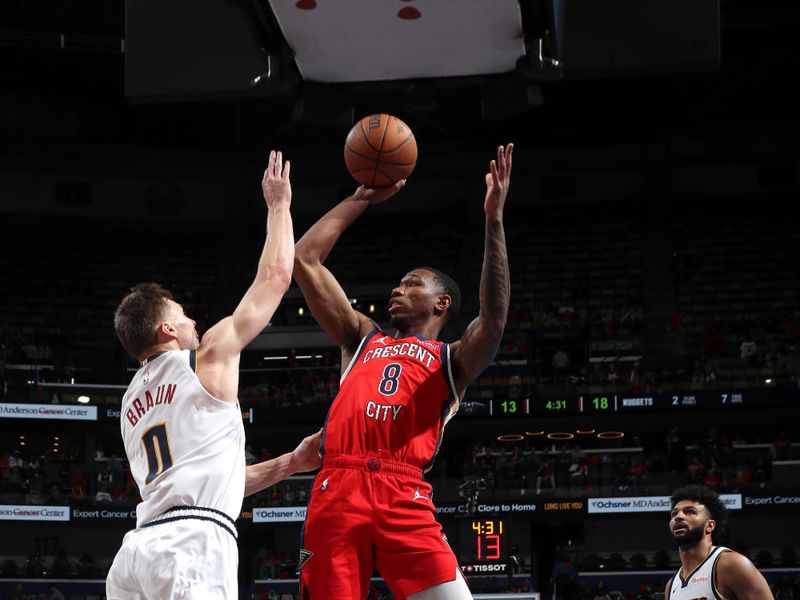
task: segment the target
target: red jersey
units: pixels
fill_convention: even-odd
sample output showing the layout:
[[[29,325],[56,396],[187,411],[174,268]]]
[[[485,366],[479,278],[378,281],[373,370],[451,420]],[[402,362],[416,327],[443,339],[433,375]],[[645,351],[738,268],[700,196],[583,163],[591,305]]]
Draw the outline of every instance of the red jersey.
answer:
[[[425,471],[430,469],[440,446],[445,425],[458,409],[459,401],[452,376],[448,344],[412,336],[396,339],[375,329],[363,339],[341,379],[340,389],[327,415],[321,453],[331,455],[338,454],[382,457],[411,464]]]

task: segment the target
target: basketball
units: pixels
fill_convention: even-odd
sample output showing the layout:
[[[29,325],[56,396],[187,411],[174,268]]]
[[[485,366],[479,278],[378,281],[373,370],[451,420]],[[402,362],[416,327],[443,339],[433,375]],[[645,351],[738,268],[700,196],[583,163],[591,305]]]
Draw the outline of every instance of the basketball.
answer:
[[[390,186],[400,180],[408,177],[414,169],[417,158],[417,145],[412,131],[403,121],[394,116],[386,114],[374,114],[363,118],[355,124],[347,136],[344,148],[344,157],[347,168],[356,181],[369,188]]]

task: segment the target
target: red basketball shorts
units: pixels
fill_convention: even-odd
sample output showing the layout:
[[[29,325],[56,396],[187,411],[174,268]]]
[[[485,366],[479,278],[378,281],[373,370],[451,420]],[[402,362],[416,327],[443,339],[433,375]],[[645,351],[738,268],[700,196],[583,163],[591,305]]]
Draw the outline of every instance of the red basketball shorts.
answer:
[[[377,458],[326,455],[322,468],[315,480],[310,499],[302,540],[300,586],[302,600],[362,600],[367,597],[370,579],[375,566],[396,597],[403,598],[438,584],[453,580],[459,565],[435,517],[435,508],[431,500],[431,486],[423,480],[420,469],[404,463]]]

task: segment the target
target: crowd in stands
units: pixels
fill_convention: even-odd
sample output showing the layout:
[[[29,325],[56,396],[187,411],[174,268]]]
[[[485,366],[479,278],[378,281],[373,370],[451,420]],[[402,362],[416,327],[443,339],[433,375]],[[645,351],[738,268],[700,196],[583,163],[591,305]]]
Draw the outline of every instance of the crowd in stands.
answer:
[[[572,441],[554,443],[543,436],[527,436],[521,441],[474,440],[470,445],[462,471],[448,464],[449,473],[468,479],[480,480],[485,484],[487,497],[499,498],[520,495],[557,494],[561,496],[666,494],[669,489],[686,484],[701,484],[721,493],[747,492],[754,493],[764,489],[773,481],[773,462],[788,460],[800,456],[800,446],[783,431],[765,435],[772,438],[768,441],[753,433],[746,439],[739,435],[724,433],[712,427],[703,434],[686,434],[673,427],[662,440],[645,438],[644,444],[638,435],[616,445],[589,441],[584,447]]]
[[[18,449],[0,449],[0,503],[8,504],[51,505],[77,505],[109,503],[132,506],[140,501],[139,492],[126,460],[113,453],[109,458],[99,452],[91,469],[76,457],[70,458],[51,454],[41,454]],[[299,479],[293,479],[248,497],[246,506],[304,506],[307,502],[310,482]],[[246,449],[246,464],[270,459],[272,455],[268,449],[261,449],[256,457],[249,444]]]
[[[99,503],[135,504],[140,500],[138,489],[129,471],[127,462],[114,455],[108,459],[106,464],[97,463],[94,469],[90,469],[82,461],[51,453],[28,452],[18,448],[0,453],[0,499],[7,504],[22,503],[34,505],[48,504],[57,505]]]
[[[32,579],[41,578],[64,579],[72,578],[83,579],[92,579],[104,576],[103,568],[99,567],[95,558],[90,551],[84,550],[80,556],[71,557],[65,549],[58,549],[49,560],[36,551],[29,554],[22,564],[11,558],[4,559],[0,568],[3,578],[25,578]]]

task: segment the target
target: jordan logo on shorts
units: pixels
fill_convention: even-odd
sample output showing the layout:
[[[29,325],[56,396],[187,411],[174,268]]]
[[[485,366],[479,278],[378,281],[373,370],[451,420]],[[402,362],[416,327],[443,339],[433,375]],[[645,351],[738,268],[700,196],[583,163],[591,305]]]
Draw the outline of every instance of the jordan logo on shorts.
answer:
[[[426,500],[430,500],[430,498],[431,497],[420,494],[419,488],[416,488],[414,495],[412,499],[413,500],[421,499]]]
[[[320,489],[322,491],[327,491],[328,484],[328,480],[329,479],[325,478],[322,483]]]

